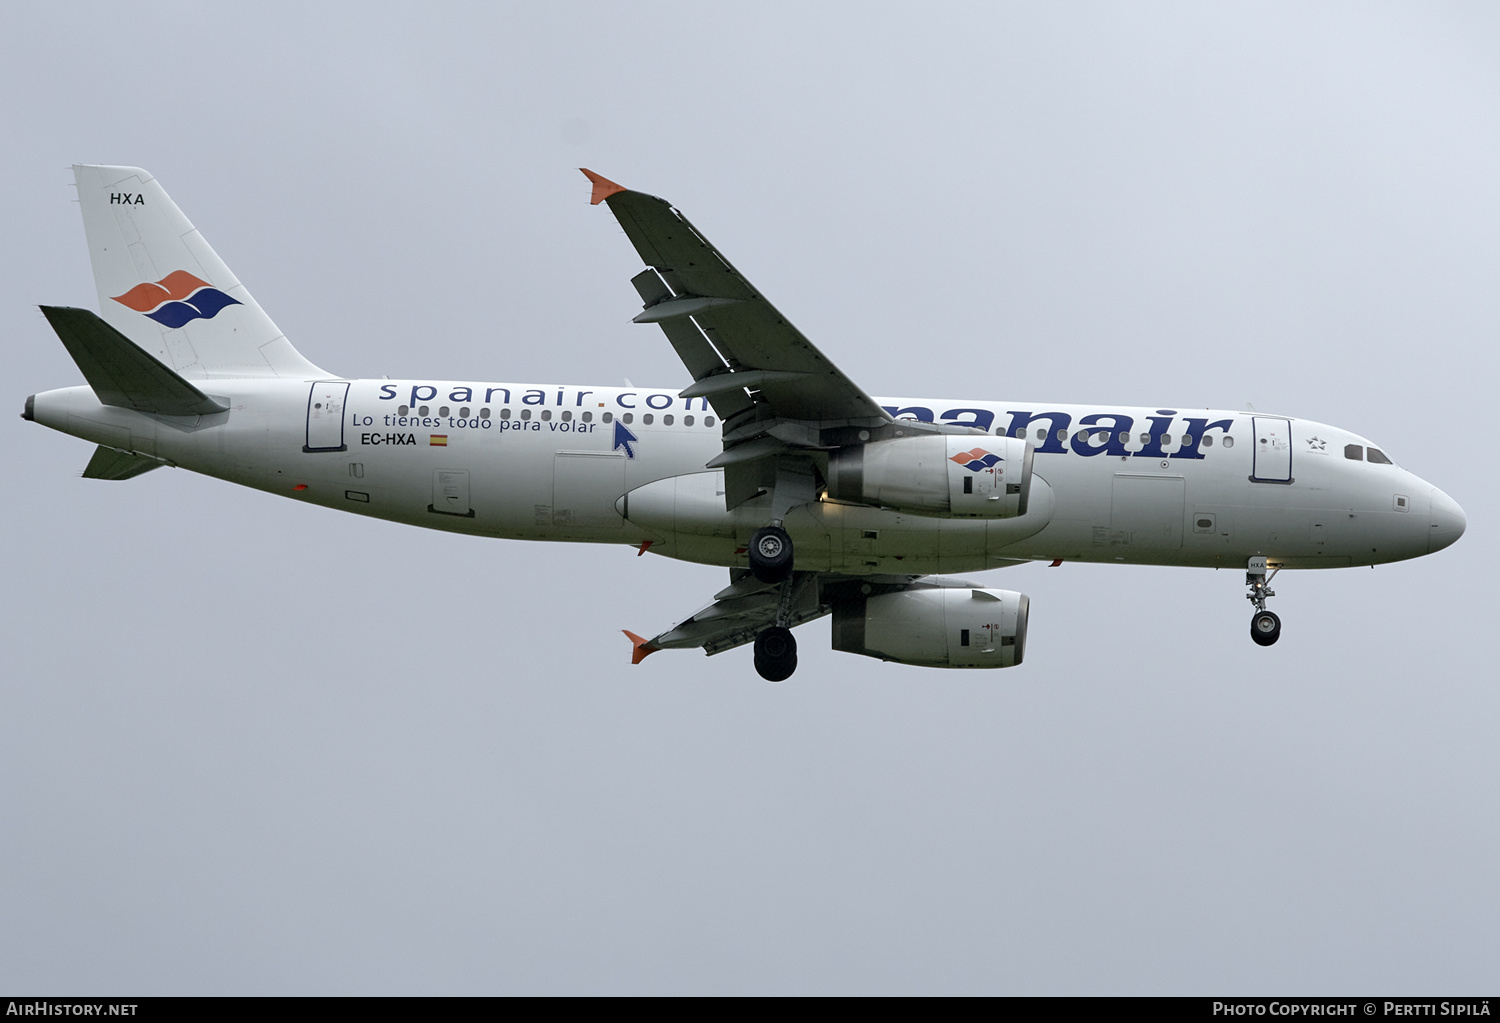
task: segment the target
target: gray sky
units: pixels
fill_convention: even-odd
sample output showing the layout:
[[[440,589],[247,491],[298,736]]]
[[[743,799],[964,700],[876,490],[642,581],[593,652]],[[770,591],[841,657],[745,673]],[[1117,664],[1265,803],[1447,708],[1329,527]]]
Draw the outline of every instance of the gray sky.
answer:
[[[801,669],[788,685],[761,683],[748,654],[662,653],[633,668],[620,627],[649,634],[698,609],[724,572],[615,549],[472,540],[324,511],[173,470],[118,484],[78,479],[89,445],[4,416],[3,609],[0,624],[0,990],[46,993],[994,992],[999,993],[1492,993],[1500,976],[1494,592],[1496,482],[1488,443],[1500,330],[1500,16],[1492,4],[755,4],[731,15],[700,4],[244,5],[10,5],[0,19],[0,138],[11,167],[0,318],[8,355],[3,402],[83,379],[34,306],[97,305],[68,165],[134,163],[152,171],[307,357],[342,374],[684,385],[688,378],[657,329],[631,326],[637,258],[606,210],[590,208],[580,165],[673,201],[845,371],[872,393],[1258,409],[1330,422],[1363,434],[1464,505],[1470,529],[1458,546],[1417,563],[1279,577],[1280,644],[1254,647],[1238,573],[1156,568],[1024,566],[985,577],[1033,596],[1027,664],[1005,672],[936,672],[829,652],[826,622],[799,630]]]

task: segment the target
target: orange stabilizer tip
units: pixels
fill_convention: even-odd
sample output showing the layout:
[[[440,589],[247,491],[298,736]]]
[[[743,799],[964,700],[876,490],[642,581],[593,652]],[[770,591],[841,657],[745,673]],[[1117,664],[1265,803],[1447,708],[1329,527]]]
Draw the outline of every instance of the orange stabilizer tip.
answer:
[[[593,184],[590,203],[595,206],[613,194],[627,190],[622,186],[586,168],[579,168]]]
[[[639,546],[637,555],[638,557],[644,554],[653,545],[654,541],[649,539],[642,542]]]
[[[1051,563],[1049,567],[1060,567],[1063,563],[1063,559],[1058,558]]]
[[[627,630],[621,630],[633,642],[632,659],[632,665],[638,664],[651,653],[656,652],[659,648],[653,647],[643,638]]]

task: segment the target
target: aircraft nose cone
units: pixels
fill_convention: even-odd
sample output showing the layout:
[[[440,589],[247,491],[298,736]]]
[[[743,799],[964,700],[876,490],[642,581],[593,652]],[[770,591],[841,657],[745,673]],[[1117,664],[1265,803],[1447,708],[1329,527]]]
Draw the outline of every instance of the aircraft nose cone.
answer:
[[[1438,551],[1451,545],[1462,536],[1466,528],[1466,517],[1460,506],[1450,497],[1439,489],[1433,488],[1431,495],[1431,527],[1429,533],[1429,553]]]

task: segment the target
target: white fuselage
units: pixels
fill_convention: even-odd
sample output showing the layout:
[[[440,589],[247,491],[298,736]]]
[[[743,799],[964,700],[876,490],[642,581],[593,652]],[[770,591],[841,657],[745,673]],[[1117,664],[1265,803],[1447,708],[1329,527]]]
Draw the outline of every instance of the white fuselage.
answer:
[[[749,535],[768,521],[768,497],[725,511],[722,472],[703,467],[723,450],[719,422],[703,400],[683,401],[674,390],[418,381],[340,381],[228,379],[201,381],[202,390],[229,403],[229,412],[204,417],[156,416],[100,404],[89,386],[36,394],[33,415],[42,424],[87,440],[302,501],[430,528],[513,539],[649,544],[651,552],[702,563],[743,567]],[[1451,543],[1462,531],[1462,514],[1444,493],[1396,465],[1367,460],[1368,440],[1326,424],[1249,412],[975,401],[879,400],[896,417],[971,426],[989,435],[1025,436],[1035,450],[1031,500],[1026,514],[1008,519],[942,519],[825,500],[795,508],[785,519],[801,570],[863,575],[977,571],[1016,560],[1047,559],[1238,568],[1258,554],[1285,568],[1317,568],[1384,563],[1423,555]]]

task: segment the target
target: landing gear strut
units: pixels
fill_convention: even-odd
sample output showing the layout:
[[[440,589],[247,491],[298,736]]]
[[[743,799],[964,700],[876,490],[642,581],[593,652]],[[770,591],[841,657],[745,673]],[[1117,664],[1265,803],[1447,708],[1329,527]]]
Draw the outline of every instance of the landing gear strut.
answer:
[[[789,576],[781,583],[774,623],[759,633],[754,642],[754,662],[757,672],[767,681],[780,682],[790,677],[797,667],[797,644],[790,630],[793,619],[793,607],[799,592],[813,580],[805,573],[800,576]]]
[[[779,585],[780,590],[774,622],[758,634],[754,642],[754,661],[757,672],[767,681],[780,682],[790,677],[797,667],[796,642],[789,629],[794,623],[793,607],[797,597],[814,578],[806,573],[793,575],[793,541],[783,526],[784,517],[793,509],[817,500],[816,470],[806,457],[783,457],[778,460],[770,512],[770,523],[753,534],[747,550],[749,569],[754,578],[764,584]]]
[[[1275,592],[1267,586],[1280,569],[1271,570],[1267,575],[1267,559],[1263,556],[1250,558],[1247,569],[1246,584],[1250,591],[1246,596],[1256,608],[1250,627],[1251,638],[1257,645],[1270,646],[1279,639],[1281,632],[1281,622],[1278,616],[1266,608],[1267,598],[1275,596]]]

